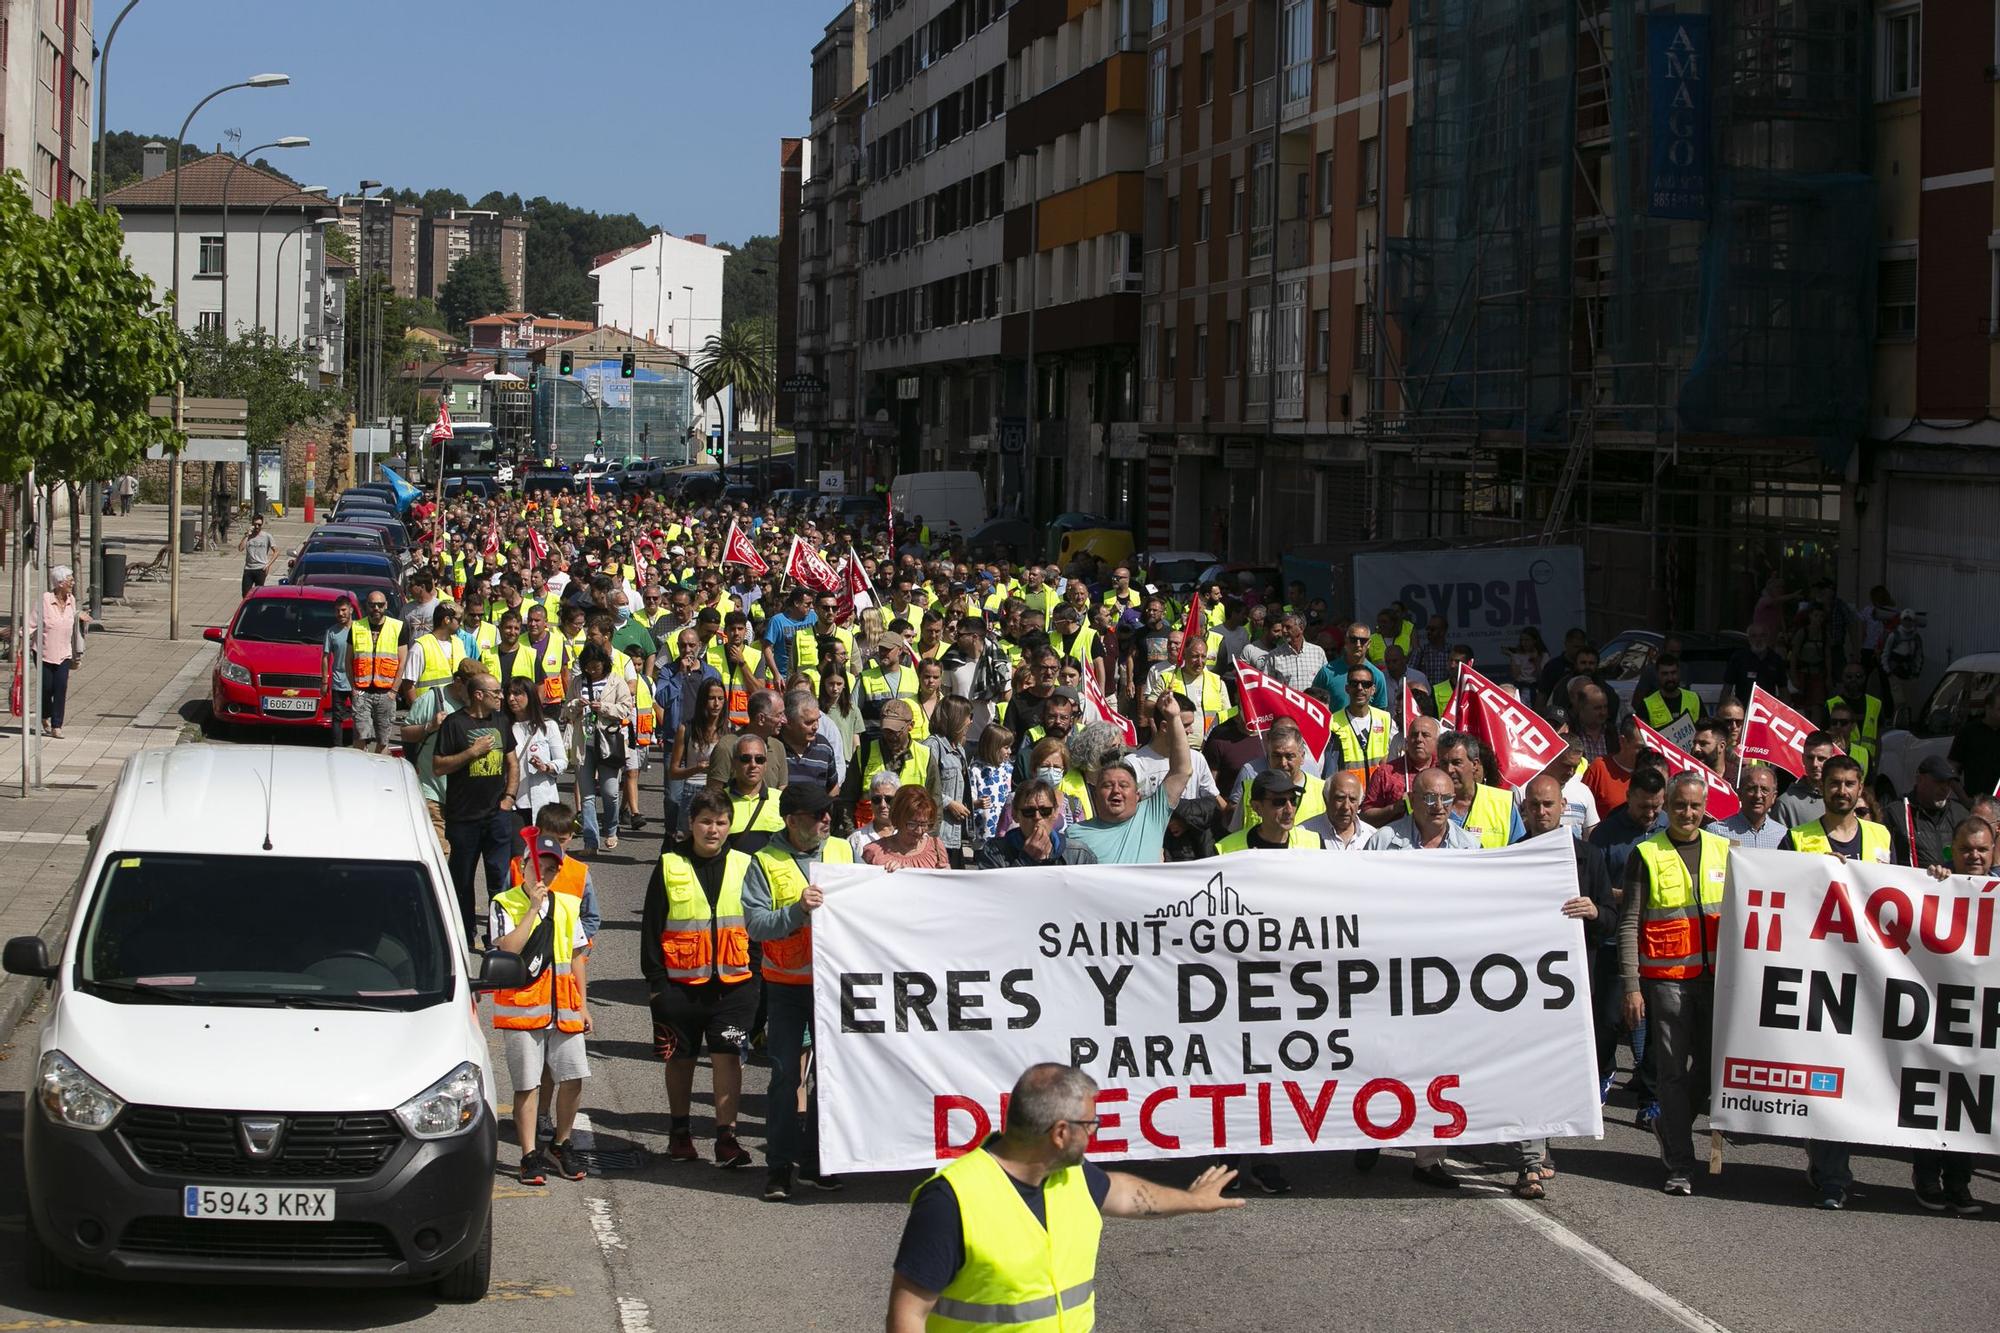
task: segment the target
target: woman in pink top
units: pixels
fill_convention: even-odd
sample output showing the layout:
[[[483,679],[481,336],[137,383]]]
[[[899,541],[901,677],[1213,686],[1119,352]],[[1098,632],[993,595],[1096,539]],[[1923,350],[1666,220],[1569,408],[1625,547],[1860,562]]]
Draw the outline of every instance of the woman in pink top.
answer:
[[[43,593],[34,648],[41,661],[41,700],[44,735],[60,738],[65,714],[67,686],[70,672],[81,660],[74,651],[79,626],[87,627],[91,622],[89,615],[81,611],[75,597],[74,575],[68,566],[58,565],[51,568],[52,589]]]
[[[945,869],[950,867],[946,850],[931,831],[937,826],[938,807],[934,798],[920,785],[903,785],[889,804],[895,831],[866,846],[862,852],[863,862],[893,870],[904,868]]]

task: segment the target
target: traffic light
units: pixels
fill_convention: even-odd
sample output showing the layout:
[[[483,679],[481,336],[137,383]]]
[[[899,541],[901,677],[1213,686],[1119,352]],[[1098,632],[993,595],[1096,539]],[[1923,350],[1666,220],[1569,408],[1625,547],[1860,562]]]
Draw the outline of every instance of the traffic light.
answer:
[[[635,378],[636,368],[636,362],[635,353],[627,352],[622,357],[620,370],[621,378],[630,379]]]
[[[573,354],[567,350],[560,354],[559,369],[561,375],[567,377],[573,374],[574,367]]]

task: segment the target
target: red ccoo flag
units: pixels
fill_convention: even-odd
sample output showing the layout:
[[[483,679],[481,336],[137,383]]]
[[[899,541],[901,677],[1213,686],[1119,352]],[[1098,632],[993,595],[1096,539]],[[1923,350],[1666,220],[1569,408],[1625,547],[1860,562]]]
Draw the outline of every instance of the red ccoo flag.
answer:
[[[725,542],[720,563],[745,565],[755,575],[761,577],[769,572],[768,564],[755,549],[751,542],[742,532],[736,521],[732,520]]]
[[[1183,626],[1184,646],[1199,643],[1206,647],[1207,631],[1203,611],[1200,589],[1196,588],[1191,598],[1185,622]]]
[[[1135,725],[1115,709],[1105,697],[1094,672],[1085,671],[1081,674],[1084,685],[1084,712],[1086,720],[1107,722],[1119,729],[1127,746],[1137,745],[1137,731]]]
[[[438,443],[455,438],[455,436],[447,402],[441,398],[439,404],[438,417],[430,433],[431,442]]]
[[[861,610],[874,605],[872,584],[858,558],[850,549],[843,561],[840,572],[840,587],[836,603],[835,622],[844,625],[854,620]]]
[[[1707,789],[1706,810],[1711,820],[1727,819],[1740,812],[1742,803],[1736,793],[1723,778],[1698,759],[1681,748],[1643,720],[1635,716],[1633,720],[1643,743],[1660,754],[1671,777],[1684,772],[1692,772],[1701,777]]]
[[[842,585],[841,576],[827,563],[824,558],[800,537],[795,536],[788,552],[784,572],[786,576],[813,591],[830,593],[839,591]]]
[[[1282,680],[1245,666],[1239,662],[1236,667],[1240,690],[1241,705],[1246,725],[1253,733],[1262,734],[1275,717],[1289,718],[1299,726],[1313,765],[1321,763],[1331,739],[1332,712],[1317,699],[1292,689]]]
[[[1413,724],[1424,716],[1416,701],[1416,689],[1406,675],[1401,692],[1401,729],[1406,737],[1410,734]]]
[[[1503,784],[1516,789],[1525,786],[1559,757],[1567,744],[1538,714],[1468,664],[1460,664],[1458,683],[1451,702],[1459,720],[1457,729],[1475,736],[1493,753]]]
[[[538,529],[530,529],[528,538],[529,564],[531,569],[538,563],[548,560],[548,546]]]
[[[1804,774],[1803,746],[1806,736],[1817,729],[1806,717],[1779,700],[1759,686],[1753,686],[1740,747],[1744,758],[1767,762],[1797,777]]]

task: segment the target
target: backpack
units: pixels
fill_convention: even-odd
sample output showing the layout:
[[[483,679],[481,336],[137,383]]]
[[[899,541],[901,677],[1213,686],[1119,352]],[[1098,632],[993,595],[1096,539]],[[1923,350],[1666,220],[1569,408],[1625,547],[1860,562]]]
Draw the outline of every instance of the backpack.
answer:
[[[1905,618],[1891,632],[1883,647],[1883,667],[1888,674],[1899,679],[1912,680],[1921,676],[1925,668],[1924,650],[1922,636]]]

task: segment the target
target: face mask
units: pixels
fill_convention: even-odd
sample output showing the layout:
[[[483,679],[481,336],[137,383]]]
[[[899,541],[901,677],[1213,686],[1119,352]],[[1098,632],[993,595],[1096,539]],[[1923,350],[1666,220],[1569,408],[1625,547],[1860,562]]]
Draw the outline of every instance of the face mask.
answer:
[[[617,621],[622,625],[631,619],[633,612],[629,605],[614,607],[614,613]]]
[[[1064,770],[1056,767],[1044,767],[1036,769],[1034,776],[1038,780],[1048,783],[1052,786],[1059,786],[1064,776]]]

